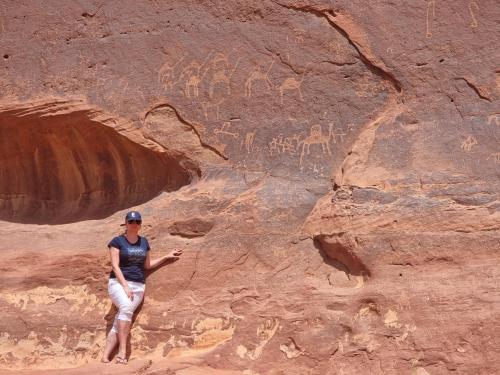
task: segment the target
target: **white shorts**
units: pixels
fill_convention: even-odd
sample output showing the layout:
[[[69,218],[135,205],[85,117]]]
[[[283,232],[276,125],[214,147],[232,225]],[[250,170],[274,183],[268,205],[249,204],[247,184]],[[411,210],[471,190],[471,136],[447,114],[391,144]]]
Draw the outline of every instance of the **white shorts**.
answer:
[[[118,333],[117,320],[131,321],[133,314],[143,299],[145,290],[145,284],[132,281],[126,281],[133,294],[133,300],[130,300],[126,294],[123,287],[116,278],[110,278],[108,284],[108,293],[113,303],[118,309],[118,313],[117,313],[111,330]]]

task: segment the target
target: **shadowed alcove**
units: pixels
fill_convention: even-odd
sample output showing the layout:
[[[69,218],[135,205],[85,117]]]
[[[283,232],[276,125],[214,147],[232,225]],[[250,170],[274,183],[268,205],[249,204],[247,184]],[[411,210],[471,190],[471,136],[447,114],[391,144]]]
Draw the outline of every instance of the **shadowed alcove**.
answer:
[[[0,219],[14,222],[44,224],[59,224],[91,219],[103,218],[119,210],[146,202],[164,191],[176,190],[190,182],[190,172],[180,166],[179,161],[166,153],[146,147],[124,136],[114,129],[95,119],[90,111],[78,109],[50,113],[17,108],[0,112]]]

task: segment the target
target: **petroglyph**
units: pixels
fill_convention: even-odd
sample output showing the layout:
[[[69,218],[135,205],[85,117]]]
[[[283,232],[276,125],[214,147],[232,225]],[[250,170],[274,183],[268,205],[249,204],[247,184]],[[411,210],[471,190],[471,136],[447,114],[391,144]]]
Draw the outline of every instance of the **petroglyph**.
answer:
[[[500,126],[500,114],[490,114],[488,117],[488,125],[490,125],[494,123],[498,126]]]
[[[250,97],[252,96],[252,87],[256,81],[261,81],[266,84],[268,93],[273,86],[272,82],[270,80],[268,75],[274,63],[274,59],[265,73],[262,71],[260,66],[256,65],[245,82],[245,96]]]
[[[396,311],[389,309],[385,315],[384,316],[384,324],[386,327],[393,328],[401,328],[402,324],[398,322],[398,316]]]
[[[488,156],[487,160],[491,160],[496,164],[500,164],[500,152],[495,152],[497,153],[492,153]]]
[[[344,133],[336,133],[332,132],[331,135],[333,143],[336,144],[338,142],[343,142],[344,140],[344,136],[346,136],[346,134]]]
[[[175,347],[168,353],[167,358],[180,358],[194,355],[205,354],[213,350],[228,341],[232,338],[236,327],[232,321],[221,318],[207,318],[203,319],[196,319],[191,322],[191,335],[177,339],[172,335],[168,343]],[[187,338],[192,339],[192,345],[188,344]]]
[[[204,63],[200,63],[196,60],[193,61],[185,67],[182,71],[180,76],[180,80],[185,79],[185,88],[184,93],[186,97],[190,98],[199,96],[199,85],[208,71],[208,69],[206,66],[210,57],[210,53],[203,62]]]
[[[251,153],[254,151],[254,147],[253,145],[255,137],[256,131],[252,132],[250,132],[246,133],[244,143],[242,141],[242,147],[244,144],[246,152],[247,153]]]
[[[305,73],[303,73],[301,78],[298,80],[294,77],[289,77],[284,80],[281,85],[278,86],[278,88],[280,96],[281,104],[283,104],[283,98],[285,91],[297,91],[299,96],[300,100],[303,101],[303,98],[301,88],[302,83],[305,77]]]
[[[328,41],[327,47],[330,53],[337,55],[340,55],[341,50],[340,43],[334,40],[333,40],[329,42]]]
[[[405,324],[403,330],[403,331],[399,337],[396,337],[396,342],[401,343],[405,341],[409,335],[411,333],[415,332],[417,328],[416,325],[412,324]]]
[[[212,77],[210,81],[209,92],[209,97],[213,98],[216,91],[216,87],[222,84],[225,88],[226,94],[229,95],[231,91],[230,84],[231,79],[239,64],[240,58],[238,58],[232,70],[230,72],[230,64],[228,59],[226,55],[222,53],[217,53],[212,60],[212,66],[213,72]]]
[[[6,31],[6,27],[5,6],[3,3],[1,6],[0,4],[0,32],[2,32],[2,33]]]
[[[173,88],[177,82],[175,80],[175,70],[180,63],[184,60],[185,56],[181,56],[176,63],[172,65],[168,62],[164,63],[160,68],[158,74],[158,79],[161,84],[163,84],[166,89],[169,90]]]
[[[223,123],[219,129],[214,129],[214,134],[218,135],[220,134],[229,136],[235,138],[233,139],[237,139],[239,137],[239,133],[234,133],[230,131],[231,127],[231,123],[228,121],[224,122]]]
[[[470,26],[471,28],[475,28],[479,26],[478,25],[477,19],[475,13],[479,11],[479,7],[477,3],[474,1],[470,1],[468,6],[471,17],[471,21]]]
[[[237,353],[242,359],[247,358],[251,360],[255,360],[259,358],[262,353],[264,348],[267,344],[272,338],[275,334],[279,327],[279,320],[276,318],[271,318],[266,320],[263,324],[259,325],[257,329],[257,338],[260,339],[260,343],[256,346],[254,350],[249,350],[243,345],[239,345],[237,349]]]
[[[304,354],[302,350],[297,347],[297,345],[293,339],[289,338],[289,342],[280,345],[280,350],[285,353],[285,354],[288,359],[295,358],[299,357],[299,356]]]
[[[355,92],[358,97],[365,98],[371,95],[375,95],[381,92],[387,91],[387,88],[384,82],[374,82],[370,81],[366,76],[359,82],[355,82]]]
[[[216,347],[232,338],[235,329],[235,325],[231,321],[220,318],[206,318],[193,323],[195,336],[194,337],[193,349],[204,349]]]
[[[477,140],[472,136],[468,136],[461,144],[461,148],[465,151],[467,152],[471,152],[474,146],[478,144]]]
[[[287,137],[283,138],[281,135],[277,137],[273,137],[272,141],[269,144],[269,151],[271,156],[273,156],[273,153],[278,154],[283,154],[287,153],[290,155],[295,155],[299,147],[300,141],[301,143],[299,135],[294,135],[291,137]]]
[[[219,100],[212,102],[201,102],[201,106],[203,110],[206,121],[207,120],[214,117],[210,115],[215,113],[215,120],[219,120],[220,116],[220,110],[221,104],[225,102],[225,98],[220,98]]]
[[[426,37],[431,39],[432,35],[432,24],[435,17],[435,0],[428,0],[427,4],[426,25]]]
[[[330,124],[329,129],[328,135],[323,135],[321,125],[315,125],[311,126],[309,136],[299,143],[303,145],[302,147],[299,164],[301,167],[303,164],[304,156],[310,154],[310,145],[321,145],[323,154],[331,155],[329,143],[332,136],[333,124]]]
[[[286,249],[280,248],[274,248],[273,251],[273,256],[280,258],[285,258],[287,257],[287,253]]]

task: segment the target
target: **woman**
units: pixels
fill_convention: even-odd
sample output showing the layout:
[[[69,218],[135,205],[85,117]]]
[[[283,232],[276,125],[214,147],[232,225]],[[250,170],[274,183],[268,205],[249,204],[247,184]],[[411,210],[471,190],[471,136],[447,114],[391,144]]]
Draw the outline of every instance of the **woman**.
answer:
[[[155,268],[167,260],[178,260],[183,250],[175,250],[156,260],[150,260],[150,247],[146,238],[139,236],[142,220],[140,213],[136,211],[127,212],[125,222],[126,230],[124,234],[116,237],[108,244],[111,258],[112,269],[108,285],[108,291],[111,299],[118,309],[112,328],[107,337],[105,348],[101,362],[110,362],[110,355],[118,343],[119,347],[116,359],[116,363],[127,364],[126,350],[127,340],[131,326],[132,315],[143,299],[145,288],[145,270]]]

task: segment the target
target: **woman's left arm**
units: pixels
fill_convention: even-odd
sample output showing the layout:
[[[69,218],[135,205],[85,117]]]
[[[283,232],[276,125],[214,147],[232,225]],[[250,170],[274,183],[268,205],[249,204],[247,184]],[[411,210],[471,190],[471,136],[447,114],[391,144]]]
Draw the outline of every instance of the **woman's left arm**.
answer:
[[[150,251],[147,252],[147,254],[144,266],[145,269],[152,269],[158,266],[164,262],[168,260],[175,260],[179,259],[180,255],[182,254],[182,250],[174,250],[172,251],[166,255],[157,259],[151,260],[150,255]]]

